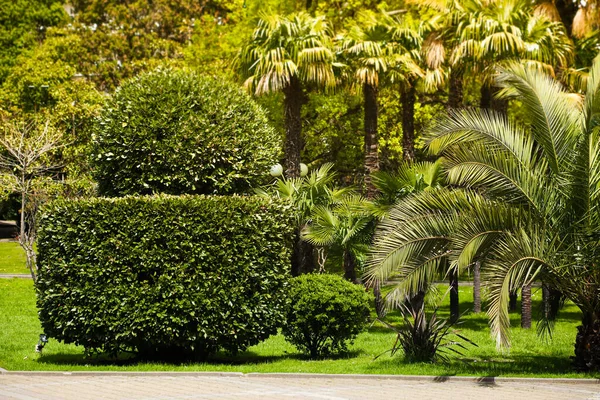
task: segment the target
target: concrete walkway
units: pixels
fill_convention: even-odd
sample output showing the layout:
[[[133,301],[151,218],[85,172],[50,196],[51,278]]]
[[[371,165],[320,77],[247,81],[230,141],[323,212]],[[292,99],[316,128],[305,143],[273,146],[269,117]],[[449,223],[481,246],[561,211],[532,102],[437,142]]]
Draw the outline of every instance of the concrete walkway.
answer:
[[[0,399],[40,400],[131,399],[141,400],[168,399],[317,399],[331,400],[354,399],[437,399],[504,399],[509,400],[600,399],[600,385],[592,380],[567,383],[562,380],[518,379],[485,379],[478,381],[474,379],[411,377],[394,377],[390,380],[383,377],[345,376],[284,375],[280,376],[252,374],[144,373],[65,374],[57,373],[0,374]]]

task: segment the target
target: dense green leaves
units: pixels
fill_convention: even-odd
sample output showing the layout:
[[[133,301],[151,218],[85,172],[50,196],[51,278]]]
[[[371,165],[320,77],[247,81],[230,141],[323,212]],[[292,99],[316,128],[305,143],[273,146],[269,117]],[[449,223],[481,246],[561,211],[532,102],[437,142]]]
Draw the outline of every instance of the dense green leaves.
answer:
[[[288,207],[264,198],[248,197],[160,196],[54,202],[47,206],[42,218],[38,244],[39,255],[38,306],[43,329],[51,338],[81,345],[88,349],[116,353],[123,350],[136,351],[148,357],[164,357],[166,353],[174,357],[203,357],[220,349],[234,353],[267,338],[281,325],[289,267],[292,219]]]
[[[335,275],[322,275],[310,274],[293,278],[288,293],[288,302],[286,310],[286,323],[282,330],[286,338],[300,350],[308,354],[313,358],[347,350],[347,342],[353,339],[365,328],[369,315],[369,305],[370,297],[363,287],[346,281]]]
[[[277,161],[280,147],[280,143],[273,129],[268,125],[264,112],[251,98],[234,85],[182,71],[158,70],[129,81],[122,86],[108,104],[98,121],[94,147],[93,162],[100,192],[112,196],[135,194],[167,193],[172,194],[227,194],[248,192],[251,187],[260,185],[268,175],[269,167]]]

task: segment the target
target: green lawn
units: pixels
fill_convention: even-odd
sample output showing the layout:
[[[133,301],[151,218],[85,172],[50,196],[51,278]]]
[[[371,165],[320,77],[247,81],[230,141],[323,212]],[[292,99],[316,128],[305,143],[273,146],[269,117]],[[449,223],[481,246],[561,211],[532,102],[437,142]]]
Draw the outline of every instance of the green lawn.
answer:
[[[464,359],[455,359],[450,365],[408,364],[404,362],[401,355],[392,358],[386,354],[374,361],[375,356],[390,348],[394,339],[393,333],[385,328],[375,325],[358,337],[348,354],[332,359],[312,361],[304,358],[279,335],[275,336],[237,356],[217,355],[208,363],[162,364],[139,362],[128,360],[111,361],[101,357],[85,358],[82,348],[72,345],[64,345],[51,339],[41,356],[33,351],[41,330],[37,317],[33,289],[31,280],[13,279],[0,281],[0,367],[10,370],[43,370],[192,371],[288,372],[394,374],[505,376],[577,377],[593,377],[572,372],[569,359],[580,314],[574,305],[568,304],[562,312],[552,341],[544,342],[536,336],[535,330],[512,329],[513,348],[503,354],[497,352],[491,339],[484,314],[471,314],[466,316],[460,331],[480,346],[466,352]],[[462,310],[471,308],[471,287],[461,287]],[[541,292],[534,289],[534,305],[539,306]],[[519,316],[515,313],[512,319],[514,326],[519,325]],[[440,312],[446,316],[448,311],[445,305]]]
[[[0,242],[0,274],[12,274],[16,273],[21,274],[28,274],[29,272],[26,266],[26,258],[24,252],[18,243],[14,242]]]

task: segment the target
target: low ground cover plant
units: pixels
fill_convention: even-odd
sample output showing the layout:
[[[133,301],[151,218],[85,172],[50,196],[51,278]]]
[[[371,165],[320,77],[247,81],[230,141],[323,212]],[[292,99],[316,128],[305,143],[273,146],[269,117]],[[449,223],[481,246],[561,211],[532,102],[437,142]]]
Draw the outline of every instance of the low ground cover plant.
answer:
[[[220,350],[234,354],[275,334],[283,319],[283,306],[288,278],[292,218],[288,207],[280,203],[257,197],[153,196],[54,202],[47,206],[42,218],[38,245],[40,275],[36,284],[39,314],[43,330],[50,338],[83,346],[86,350],[117,354],[123,351],[132,352],[144,357],[161,359],[204,358]]]
[[[327,274],[308,274],[296,277],[291,280],[285,314],[286,323],[281,331],[286,339],[300,350],[314,358],[346,351],[348,347],[348,342],[354,339],[359,333],[365,329],[370,313],[369,306],[370,296],[361,285],[355,285],[335,275]]]

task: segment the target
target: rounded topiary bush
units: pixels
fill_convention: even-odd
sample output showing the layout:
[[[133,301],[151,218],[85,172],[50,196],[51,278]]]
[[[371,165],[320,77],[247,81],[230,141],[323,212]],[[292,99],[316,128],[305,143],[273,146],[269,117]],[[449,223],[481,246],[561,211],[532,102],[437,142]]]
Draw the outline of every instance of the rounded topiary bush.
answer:
[[[40,219],[38,250],[39,273],[36,285],[39,316],[44,332],[54,339],[83,346],[90,351],[113,353],[132,351],[146,358],[161,359],[203,358],[220,350],[236,353],[276,333],[283,321],[291,246],[293,216],[289,206],[257,196],[168,196],[164,195],[55,201],[47,205]]]
[[[370,315],[369,308],[370,296],[363,287],[347,281],[336,275],[322,274],[308,274],[293,278],[290,285],[286,310],[286,323],[282,331],[286,339],[301,351],[307,353],[313,358],[347,350],[347,343],[358,335],[365,327]]]
[[[167,69],[144,74],[126,82],[118,89],[103,111],[97,122],[92,151],[92,162],[100,193],[109,196],[161,193],[174,194],[228,194],[248,192],[250,188],[261,185],[268,176],[269,167],[277,161],[280,150],[280,138],[269,125],[265,113],[250,97],[234,84],[189,72]]]

